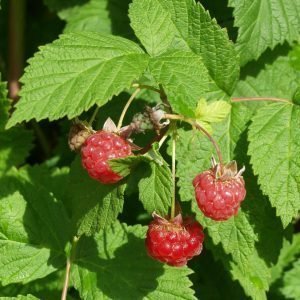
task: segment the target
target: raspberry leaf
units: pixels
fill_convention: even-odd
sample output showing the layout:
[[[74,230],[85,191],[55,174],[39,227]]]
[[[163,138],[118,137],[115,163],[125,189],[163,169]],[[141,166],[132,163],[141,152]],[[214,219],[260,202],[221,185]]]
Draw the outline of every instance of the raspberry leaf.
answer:
[[[26,295],[20,295],[16,297],[1,297],[0,299],[5,300],[37,300],[39,299],[34,296],[29,294],[28,295],[24,296]]]
[[[281,219],[284,226],[287,226],[298,213],[300,209],[300,179],[299,175],[300,171],[300,133],[299,128],[300,108],[292,103],[275,103],[262,108],[255,116],[249,129],[249,138],[250,144],[248,153],[251,155],[251,161],[255,174],[259,176],[258,181],[264,193],[269,196],[272,205],[276,208],[277,214]]]
[[[103,230],[92,237],[84,237],[79,242],[76,253],[76,257],[71,272],[71,280],[83,299],[100,299],[104,298],[115,299],[134,299],[151,298],[158,299],[164,297],[171,299],[181,299],[194,300],[194,292],[191,288],[191,283],[187,276],[193,272],[186,267],[182,268],[176,268],[168,267],[149,258],[144,247],[144,241],[147,228],[139,225],[129,226],[117,222]]]
[[[64,266],[65,261],[64,248],[70,237],[70,225],[69,220],[60,199],[55,197],[48,185],[44,182],[50,182],[54,179],[49,176],[49,170],[45,168],[36,167],[18,170],[13,169],[7,173],[7,176],[1,179],[0,204],[1,217],[0,224],[0,280],[3,285],[14,283],[27,283],[39,278],[42,278]],[[14,222],[10,221],[14,218]]]
[[[115,95],[119,94],[123,90],[130,87],[132,81],[139,78],[147,66],[148,56],[134,43],[122,38],[91,32],[71,33],[65,34],[51,44],[41,47],[39,52],[29,61],[30,65],[26,68],[25,73],[21,80],[24,85],[21,92],[21,99],[16,105],[16,110],[6,126],[10,127],[22,121],[27,121],[34,118],[38,120],[47,118],[53,120],[66,116],[72,118],[80,114],[95,104],[102,106]]]
[[[168,166],[164,165],[160,165],[154,162],[152,162],[146,166],[143,178],[141,178],[138,184],[139,190],[139,198],[142,203],[144,207],[150,214],[155,211],[162,215],[166,215],[171,205],[172,197],[172,189],[173,185],[172,180],[172,175],[170,170]]]
[[[90,235],[104,228],[114,222],[119,214],[123,209],[123,203],[124,185],[120,184],[104,185],[90,178],[87,173],[80,164],[80,160],[76,159],[71,167],[69,181],[67,189],[67,199],[72,212],[72,217],[73,231],[79,235],[85,234]]]
[[[159,55],[170,49],[190,50],[203,59],[203,62],[212,78],[220,88],[230,94],[232,93],[234,86],[237,81],[239,72],[238,58],[233,45],[229,39],[226,31],[220,28],[215,19],[211,18],[208,12],[204,9],[202,5],[192,0],[134,0],[130,7],[129,14],[132,28],[150,55],[155,56]]]
[[[261,0],[230,0],[228,5],[234,8],[234,25],[239,28],[237,42],[237,49],[240,54],[241,60],[241,65],[244,65],[251,60],[258,58],[268,47],[272,49],[278,44],[282,44],[286,41],[291,44],[299,39],[300,15],[300,4],[298,0],[292,0],[288,1],[280,0],[265,1]]]
[[[204,94],[209,90],[210,78],[202,59],[197,55],[191,52],[173,50],[156,57],[151,58],[149,66],[151,74],[153,75],[156,81],[164,86],[168,95],[168,98],[174,110],[185,115],[193,116],[199,99]]]

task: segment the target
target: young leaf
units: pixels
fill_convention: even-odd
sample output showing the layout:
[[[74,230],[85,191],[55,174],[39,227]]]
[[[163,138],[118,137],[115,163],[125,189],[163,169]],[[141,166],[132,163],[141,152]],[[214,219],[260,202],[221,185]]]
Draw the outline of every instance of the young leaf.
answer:
[[[234,7],[234,25],[239,28],[237,43],[237,49],[240,54],[242,66],[251,60],[256,59],[269,47],[272,49],[278,44],[282,44],[286,41],[291,44],[299,39],[300,15],[300,4],[298,0],[291,0],[287,1],[279,0],[266,1],[260,0],[229,0],[229,6]]]
[[[238,58],[233,45],[228,38],[227,32],[221,29],[217,23],[201,5],[193,0],[134,0],[130,7],[129,13],[132,26],[137,36],[145,47],[149,54],[153,56],[159,55],[170,49],[190,50],[201,57],[210,75],[221,89],[231,94],[238,79],[239,71]]]
[[[128,226],[117,222],[104,231],[102,230],[92,238],[82,238],[77,247],[76,256],[71,273],[71,279],[75,287],[79,292],[81,297],[86,300],[99,299],[122,299],[126,300],[137,299],[159,299],[163,297],[167,299],[178,299],[194,300],[194,292],[191,288],[191,283],[187,276],[191,274],[191,270],[186,267],[180,268],[172,268],[155,261],[148,257],[145,248],[144,243],[146,228],[139,225],[133,226]]]
[[[284,226],[287,226],[296,215],[297,217],[300,207],[300,179],[299,175],[300,171],[300,132],[299,128],[300,108],[292,103],[274,103],[263,108],[256,114],[249,129],[249,138],[250,144],[248,153],[251,155],[251,161],[255,174],[259,176],[258,181],[264,193],[268,195],[273,206],[276,207],[277,215],[280,216]]]
[[[209,89],[210,78],[201,58],[197,55],[191,52],[179,51],[173,50],[151,59],[149,65],[150,71],[156,80],[156,81],[164,86],[168,95],[168,98],[174,110],[185,115],[193,116],[198,101]]]
[[[132,81],[140,76],[147,66],[148,56],[134,43],[122,38],[90,32],[72,33],[65,34],[51,44],[41,47],[39,52],[31,59],[24,75],[21,80],[24,85],[21,92],[21,98],[12,117],[6,126],[10,127],[21,121],[27,121],[34,118],[38,120],[48,118],[52,120],[67,116],[72,119],[95,104],[100,106],[104,104],[112,97],[131,85]]]
[[[213,102],[208,104],[206,100],[207,99],[201,98],[198,103],[197,106],[195,113],[195,117],[200,125],[206,129],[211,133],[212,129],[210,125],[210,123],[215,123],[223,121],[227,116],[230,112],[231,108],[230,104],[228,104],[228,102],[221,100]]]
[[[123,203],[124,185],[120,184],[104,185],[88,176],[87,172],[82,167],[79,159],[76,159],[71,167],[70,174],[70,179],[67,188],[67,196],[70,209],[71,207],[73,230],[79,235],[86,234],[91,235],[111,224],[116,220],[118,215],[123,209]]]

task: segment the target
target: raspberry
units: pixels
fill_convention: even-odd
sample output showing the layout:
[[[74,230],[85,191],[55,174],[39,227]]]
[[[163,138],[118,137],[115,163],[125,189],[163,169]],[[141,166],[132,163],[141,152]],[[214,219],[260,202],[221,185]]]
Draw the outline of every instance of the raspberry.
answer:
[[[204,235],[201,225],[190,217],[182,219],[181,214],[179,214],[175,219],[167,220],[157,215],[154,215],[154,219],[150,224],[148,228],[146,240],[145,242],[148,254],[150,256],[154,259],[172,266],[177,266],[177,267],[186,265],[188,260],[201,253]]]
[[[125,140],[118,135],[114,133],[100,130],[87,138],[81,149],[82,165],[87,171],[91,177],[99,181],[104,184],[108,184],[115,183],[123,178],[123,177],[113,171],[108,164],[108,160],[115,158],[120,158],[128,156],[132,154],[130,144]]]
[[[238,172],[237,171],[236,161],[233,161],[221,168],[220,164],[214,165],[212,169],[205,171],[194,178],[193,182],[197,203],[200,209],[204,214],[206,216],[214,220],[226,220],[237,214],[241,203],[244,199],[246,194],[243,177],[240,175],[244,170],[244,168]]]

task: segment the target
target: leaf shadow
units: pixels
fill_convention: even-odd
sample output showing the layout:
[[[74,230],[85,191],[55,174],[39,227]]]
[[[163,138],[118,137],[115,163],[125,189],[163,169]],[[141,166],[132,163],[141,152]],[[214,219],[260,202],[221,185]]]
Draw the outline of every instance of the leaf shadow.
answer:
[[[64,266],[66,261],[64,249],[70,238],[70,221],[61,201],[54,198],[52,193],[45,188],[37,178],[41,175],[34,172],[34,168],[27,168],[28,180],[21,176],[16,176],[9,173],[0,179],[0,198],[11,196],[17,192],[21,195],[25,202],[24,208],[20,208],[18,202],[4,207],[3,209],[7,209],[8,217],[17,217],[11,220],[14,222],[9,222],[3,233],[8,239],[34,247],[38,250],[45,248],[50,250],[50,254],[47,261],[47,265],[59,270]],[[0,201],[8,201],[7,198]]]
[[[133,233],[128,233],[128,242],[115,250],[113,254],[109,252],[109,246],[106,239],[106,235],[104,231],[104,243],[103,256],[108,259],[101,258],[97,250],[97,244],[93,238],[85,236],[80,239],[77,249],[77,255],[81,258],[75,263],[79,266],[88,270],[96,275],[97,287],[108,297],[111,299],[133,300],[131,299],[139,300],[144,299],[150,293],[156,289],[158,285],[157,278],[164,273],[164,268],[162,264],[155,261],[147,256],[144,244],[144,239],[138,238]]]

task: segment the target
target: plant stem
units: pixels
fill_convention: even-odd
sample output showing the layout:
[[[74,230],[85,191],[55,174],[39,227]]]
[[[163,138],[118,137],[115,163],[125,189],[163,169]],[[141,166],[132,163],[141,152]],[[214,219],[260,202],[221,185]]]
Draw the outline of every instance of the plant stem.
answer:
[[[172,138],[172,173],[173,191],[172,196],[171,213],[171,218],[172,220],[175,216],[176,197],[176,126],[174,126]]]
[[[92,126],[92,124],[94,121],[99,111],[100,107],[97,106],[93,113],[93,114],[90,119],[89,121],[89,125]]]
[[[217,143],[209,133],[198,123],[194,120],[190,118],[180,115],[170,114],[166,114],[163,116],[167,119],[174,120],[178,120],[183,121],[188,123],[197,129],[202,132],[206,135],[213,145],[216,151],[219,161],[220,164],[223,165],[223,160],[221,151]]]
[[[66,300],[67,298],[67,294],[68,290],[69,282],[70,275],[71,265],[75,258],[76,248],[77,244],[79,240],[79,237],[75,236],[73,239],[71,251],[70,257],[67,258],[67,260],[65,276],[64,284],[61,297],[61,300]]]
[[[51,154],[51,147],[42,129],[38,123],[34,120],[32,120],[31,123],[33,129],[39,142],[42,149],[44,153],[46,158],[49,158]]]
[[[160,90],[154,87],[147,85],[146,85],[135,83],[131,85],[133,86],[132,87],[143,89],[146,89],[151,90],[155,92],[160,93]]]
[[[281,102],[285,102],[292,103],[287,99],[282,98],[268,97],[236,97],[231,99],[232,102],[236,102],[259,101],[266,101]]]
[[[24,32],[25,16],[26,0],[9,0],[9,44],[8,71],[9,93],[9,97],[14,100],[17,100],[19,92],[20,86],[18,81],[21,76],[23,68],[24,56]]]
[[[121,130],[120,129],[122,126],[123,120],[128,109],[130,105],[137,95],[141,90],[140,88],[137,88],[133,94],[131,96],[124,107],[122,112],[117,126],[117,130]]]

